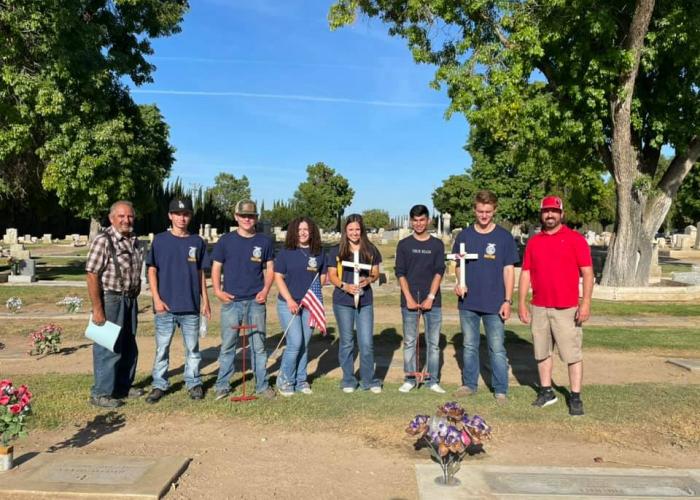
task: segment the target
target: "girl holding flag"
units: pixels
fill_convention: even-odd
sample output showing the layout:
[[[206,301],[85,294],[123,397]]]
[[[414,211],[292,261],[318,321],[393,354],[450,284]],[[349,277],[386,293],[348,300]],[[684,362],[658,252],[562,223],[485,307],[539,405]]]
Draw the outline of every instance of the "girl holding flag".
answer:
[[[278,391],[283,396],[292,396],[295,391],[305,394],[313,394],[307,379],[308,345],[315,326],[325,333],[326,329],[325,315],[320,290],[326,277],[325,264],[325,257],[322,249],[320,232],[313,220],[307,217],[295,218],[289,225],[284,246],[274,261],[275,282],[279,292],[277,307],[280,324],[287,334],[286,348],[283,355],[277,382]]]

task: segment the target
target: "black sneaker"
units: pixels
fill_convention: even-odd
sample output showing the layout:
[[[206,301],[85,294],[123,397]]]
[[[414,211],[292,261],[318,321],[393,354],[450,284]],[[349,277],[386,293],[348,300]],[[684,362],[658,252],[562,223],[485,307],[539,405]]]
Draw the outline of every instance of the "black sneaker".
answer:
[[[90,403],[94,406],[104,408],[116,408],[122,406],[124,403],[118,399],[103,395],[104,396],[90,396]]]
[[[166,393],[162,390],[158,388],[153,388],[145,400],[146,402],[151,404],[155,403],[161,399],[164,395]]]
[[[200,385],[194,387],[189,390],[189,395],[191,399],[196,400],[200,400],[204,398],[203,387]]]
[[[583,416],[584,414],[583,401],[579,398],[574,399],[570,399],[569,404],[569,414],[572,416]]]
[[[227,389],[217,389],[215,392],[215,400],[221,400],[228,397],[230,394],[230,389],[226,388]]]
[[[542,408],[556,403],[558,399],[554,391],[550,390],[543,390],[539,392],[539,393],[536,399],[532,404],[532,406]]]

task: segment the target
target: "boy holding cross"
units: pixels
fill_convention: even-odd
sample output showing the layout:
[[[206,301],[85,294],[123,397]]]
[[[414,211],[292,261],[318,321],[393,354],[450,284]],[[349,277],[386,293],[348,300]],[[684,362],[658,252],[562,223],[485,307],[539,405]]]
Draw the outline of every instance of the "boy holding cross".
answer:
[[[497,403],[505,403],[508,389],[508,361],[504,343],[504,322],[510,317],[514,284],[514,264],[520,260],[512,234],[493,221],[497,206],[497,197],[489,190],[480,190],[474,198],[475,223],[461,232],[455,240],[453,248],[455,254],[460,247],[477,254],[475,260],[457,259],[457,273],[465,272],[466,276],[455,286],[455,293],[459,296],[458,306],[463,337],[463,362],[462,385],[455,395],[459,397],[474,394],[477,389],[480,364],[479,360],[480,324],[483,320],[492,371],[491,383]]]

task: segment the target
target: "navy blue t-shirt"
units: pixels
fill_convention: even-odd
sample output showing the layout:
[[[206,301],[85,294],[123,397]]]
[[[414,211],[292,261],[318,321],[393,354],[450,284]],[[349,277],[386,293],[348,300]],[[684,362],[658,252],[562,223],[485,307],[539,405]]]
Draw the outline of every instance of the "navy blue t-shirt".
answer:
[[[466,260],[466,283],[468,290],[464,299],[458,298],[458,308],[482,313],[497,314],[505,299],[505,286],[503,278],[503,267],[513,265],[519,261],[519,257],[516,245],[510,232],[497,225],[489,234],[480,234],[471,226],[461,231],[455,240],[453,247],[453,253],[459,253],[460,243],[465,243],[466,253],[478,253],[478,260]]]
[[[327,260],[328,272],[337,272],[338,265],[342,267],[342,274],[341,281],[350,284],[354,284],[354,270],[349,267],[343,267],[338,261],[339,246],[335,246],[329,250]],[[333,294],[333,303],[335,304],[354,307],[354,296],[336,287]],[[360,296],[359,307],[373,304],[373,296],[371,284],[363,288],[364,293]],[[372,262],[366,262],[363,258],[361,253],[359,260],[361,264],[369,264],[373,266],[378,266],[382,260],[381,254],[373,244],[370,248],[372,255]],[[370,276],[370,270],[360,269],[360,279]],[[354,257],[352,255],[346,260],[350,262],[353,261]]]
[[[211,260],[222,264],[224,277],[223,284],[223,290],[228,293],[234,295],[234,301],[252,300],[264,288],[264,278],[263,271],[266,267],[266,263],[274,258],[274,249],[272,240],[269,236],[258,233],[249,238],[241,236],[236,232],[230,232],[221,237],[212,250]]]
[[[155,236],[146,259],[146,265],[157,268],[158,282],[158,292],[162,299],[173,313],[183,313],[199,314],[200,309],[201,287],[198,270],[202,269],[202,264],[206,254],[206,244],[202,238],[197,235],[191,235],[184,237],[173,236],[168,230]]]
[[[320,276],[324,273],[326,268],[325,257],[323,250],[317,255],[311,255],[310,250],[306,248],[301,248],[291,249],[283,248],[278,254],[275,259],[274,268],[275,272],[284,275],[284,280],[294,301],[298,302],[304,297],[312,282],[317,277],[320,281]],[[280,293],[278,300],[285,301]]]
[[[405,277],[408,282],[410,292],[414,300],[421,302],[426,299],[430,292],[430,288],[435,275],[443,275],[445,270],[445,259],[444,244],[438,239],[432,236],[424,241],[420,241],[412,235],[401,240],[397,245],[395,267],[395,274],[397,278]],[[433,307],[441,307],[441,295],[439,287],[433,302]],[[406,307],[406,297],[401,292],[401,307]]]

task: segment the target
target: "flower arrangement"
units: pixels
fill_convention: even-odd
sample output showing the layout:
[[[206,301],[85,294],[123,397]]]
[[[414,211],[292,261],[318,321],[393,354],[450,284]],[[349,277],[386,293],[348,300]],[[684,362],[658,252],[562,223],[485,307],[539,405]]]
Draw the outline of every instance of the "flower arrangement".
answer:
[[[20,274],[21,272],[22,264],[22,260],[11,256],[7,258],[7,265],[9,266],[11,274],[15,276]]]
[[[30,346],[31,348],[29,352],[30,355],[52,354],[60,352],[61,335],[63,331],[61,327],[52,323],[45,325],[29,334]]]
[[[472,455],[483,451],[482,442],[490,438],[491,428],[480,416],[476,415],[469,417],[465,410],[455,402],[448,402],[438,408],[435,416],[418,415],[411,421],[406,429],[406,433],[412,436],[417,436],[416,450],[428,445],[434,460],[440,464],[443,472],[442,478],[438,478],[441,483],[447,485],[456,484],[454,476],[460,468],[462,460],[466,454]]]
[[[61,305],[65,307],[66,313],[71,314],[80,311],[82,307],[83,303],[83,299],[77,296],[65,296],[61,301],[57,302],[57,305]]]
[[[4,447],[7,447],[12,440],[26,436],[25,426],[26,424],[25,420],[31,411],[30,403],[32,396],[26,385],[22,385],[18,388],[14,388],[12,382],[7,380],[0,380],[0,441]]]
[[[21,298],[19,297],[14,296],[9,298],[6,302],[6,306],[9,311],[14,314],[19,312],[21,310],[23,303]]]

